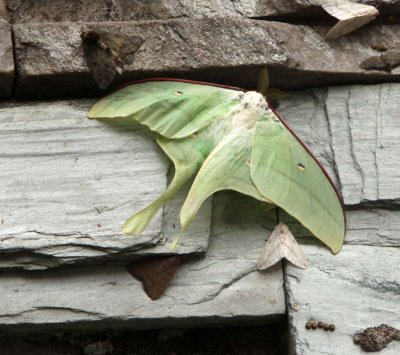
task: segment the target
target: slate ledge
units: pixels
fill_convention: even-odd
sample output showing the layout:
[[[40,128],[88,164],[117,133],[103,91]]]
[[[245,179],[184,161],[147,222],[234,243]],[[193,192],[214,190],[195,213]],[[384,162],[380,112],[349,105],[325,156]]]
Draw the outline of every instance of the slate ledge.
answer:
[[[318,27],[298,26],[280,22],[253,20],[240,17],[223,17],[219,18],[186,18],[165,20],[86,23],[22,23],[13,25],[17,77],[15,91],[16,97],[52,97],[97,96],[103,93],[93,80],[82,50],[80,34],[84,28],[89,28],[112,37],[119,43],[119,51],[125,59],[122,75],[117,75],[110,89],[133,80],[149,77],[176,77],[227,84],[251,89],[255,88],[260,70],[267,64],[271,77],[271,86],[285,90],[330,85],[357,83],[395,82],[400,80],[400,59],[396,51],[400,44],[400,26],[368,26],[350,35],[331,41],[326,41],[325,37],[328,27]],[[371,48],[372,44],[384,41],[393,52],[391,65],[385,66],[380,56],[384,55]],[[223,53],[221,57],[221,42],[223,46]],[[370,60],[370,64],[362,66]]]

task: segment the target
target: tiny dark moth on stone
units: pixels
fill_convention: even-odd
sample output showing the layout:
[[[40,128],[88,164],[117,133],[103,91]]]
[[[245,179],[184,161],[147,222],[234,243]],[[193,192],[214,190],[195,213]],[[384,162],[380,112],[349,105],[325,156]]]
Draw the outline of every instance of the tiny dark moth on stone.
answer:
[[[82,45],[86,61],[93,78],[98,86],[103,90],[109,87],[113,81],[117,73],[122,73],[123,60],[123,56],[119,51],[119,50],[123,43],[118,44],[116,40],[112,35],[98,32],[94,30],[87,30],[81,32]]]
[[[131,275],[142,283],[144,291],[150,299],[155,300],[159,299],[163,294],[165,290],[174,276],[182,260],[182,257],[178,255],[161,255],[138,260],[130,261],[127,265],[127,269]]]

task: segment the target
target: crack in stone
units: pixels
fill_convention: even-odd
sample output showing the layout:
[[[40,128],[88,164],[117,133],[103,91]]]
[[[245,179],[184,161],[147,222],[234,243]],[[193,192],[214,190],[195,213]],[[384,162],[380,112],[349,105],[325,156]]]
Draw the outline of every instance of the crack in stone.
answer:
[[[222,284],[217,290],[210,295],[208,295],[195,302],[187,302],[188,305],[195,305],[207,302],[212,300],[219,296],[223,290],[227,289],[235,283],[239,281],[253,272],[257,270],[256,266],[252,266],[251,268],[244,271],[226,283]]]
[[[88,238],[92,240],[95,240],[88,234],[82,233],[77,231],[69,232],[46,232],[37,230],[33,229],[35,230],[27,230],[27,232],[34,233],[47,236],[69,236],[81,238]]]
[[[380,192],[379,185],[379,169],[377,156],[378,142],[379,141],[380,141],[382,125],[382,117],[381,113],[382,97],[382,85],[379,85],[378,102],[376,115],[375,128],[375,137],[374,158],[374,165],[376,173],[376,200],[379,200]]]
[[[395,281],[388,281],[384,280],[380,281],[376,279],[374,280],[360,280],[349,278],[343,278],[344,280],[349,281],[354,284],[358,285],[365,288],[368,288],[381,293],[389,293],[393,294],[397,296],[400,294],[400,283],[399,283]]]
[[[18,312],[14,313],[9,313],[1,314],[1,317],[6,317],[15,318],[24,315],[28,313],[33,313],[33,312],[49,310],[50,311],[65,311],[77,314],[82,314],[104,318],[107,316],[106,314],[97,312],[92,312],[76,308],[69,307],[47,306],[37,306],[39,307],[34,307],[31,309]]]
[[[333,171],[336,176],[336,181],[339,189],[341,192],[343,187],[341,181],[340,176],[336,162],[335,153],[333,146],[332,133],[332,129],[329,117],[327,105],[326,103],[327,99],[327,93],[329,92],[325,88],[324,91],[321,95],[321,99],[314,90],[310,90],[311,96],[315,105],[321,105],[323,112],[323,116],[326,122],[328,131],[328,143],[330,151],[330,157],[325,157],[326,159],[332,167]]]
[[[399,210],[400,206],[400,198],[395,198],[391,199],[381,199],[377,201],[370,201],[366,200],[352,204],[346,203],[346,209],[349,210],[361,210],[366,209],[368,210],[372,208],[378,208],[390,210]]]
[[[365,175],[363,170],[359,162],[358,162],[354,148],[353,134],[351,124],[352,119],[350,113],[350,107],[351,91],[352,90],[348,89],[348,94],[346,100],[346,115],[347,115],[346,119],[348,131],[349,135],[348,136],[349,140],[348,141],[350,153],[353,163],[353,166],[358,174],[360,178],[361,182],[361,196],[360,200],[364,200],[365,184]]]
[[[170,31],[171,35],[177,39],[178,39],[178,43],[180,42],[179,39],[186,44],[188,42],[186,38],[175,28],[175,26],[168,25],[168,30]]]
[[[290,282],[289,279],[293,279],[298,285],[300,282],[300,278],[292,274],[290,274],[287,272],[286,271],[286,276],[289,282]],[[285,267],[287,267],[286,265]]]
[[[219,260],[214,262],[213,262],[207,265],[200,268],[190,268],[190,271],[200,271],[208,268],[212,266],[213,265],[217,264],[221,262],[221,260]]]

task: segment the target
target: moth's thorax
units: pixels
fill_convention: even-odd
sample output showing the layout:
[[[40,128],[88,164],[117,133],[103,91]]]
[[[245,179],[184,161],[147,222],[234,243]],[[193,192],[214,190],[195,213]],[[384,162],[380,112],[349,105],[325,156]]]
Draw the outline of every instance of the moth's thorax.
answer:
[[[261,94],[254,91],[250,91],[243,94],[240,105],[232,113],[232,129],[241,128],[252,128],[265,112],[269,110],[267,101],[265,99]]]

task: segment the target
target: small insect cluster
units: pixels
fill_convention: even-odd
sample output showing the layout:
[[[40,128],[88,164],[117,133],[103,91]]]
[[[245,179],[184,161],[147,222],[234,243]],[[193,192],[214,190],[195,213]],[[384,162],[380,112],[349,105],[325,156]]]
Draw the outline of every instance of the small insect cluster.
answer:
[[[316,322],[318,321],[311,319],[305,324],[306,329],[312,329],[314,330],[318,328],[323,329],[326,331],[334,331],[336,327],[335,328],[335,324],[330,324],[320,321]]]

